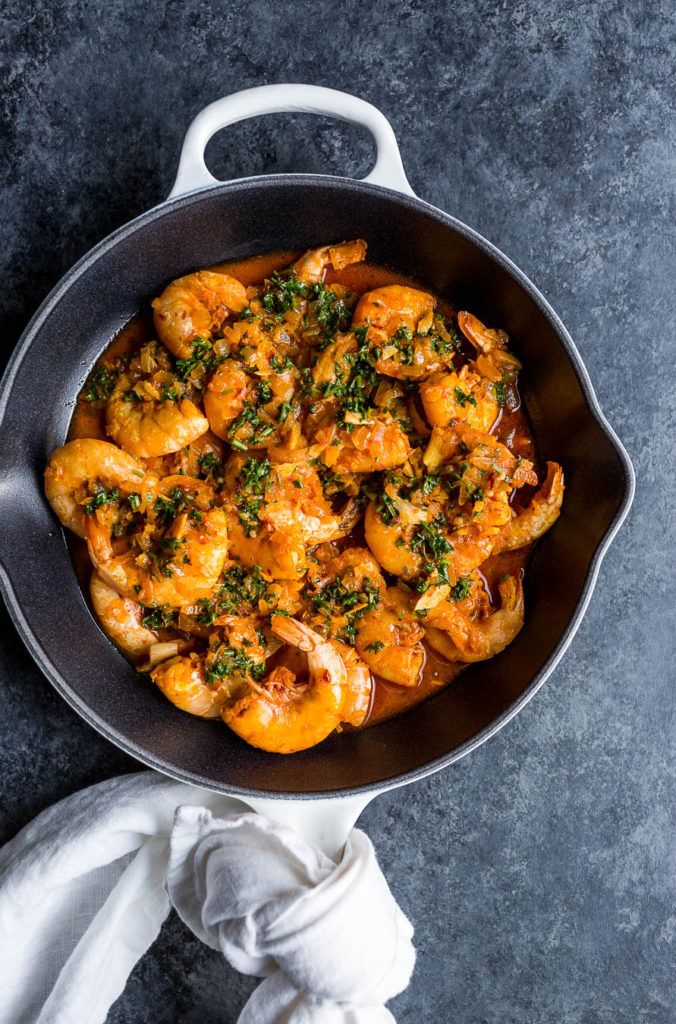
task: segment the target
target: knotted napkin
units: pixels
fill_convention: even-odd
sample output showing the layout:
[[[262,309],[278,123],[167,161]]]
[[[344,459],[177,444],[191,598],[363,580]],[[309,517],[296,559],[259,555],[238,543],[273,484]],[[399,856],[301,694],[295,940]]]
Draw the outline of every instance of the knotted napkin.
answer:
[[[172,904],[191,930],[241,972],[265,978],[243,1009],[238,1024],[392,1024],[394,1019],[383,1004],[407,986],[413,967],[412,927],[394,900],[366,834],[353,828],[340,861],[334,862],[290,829],[246,809],[239,801],[175,782],[149,771],[106,781],[62,801],[40,815],[0,851],[0,1024],[102,1024],[137,961],[154,941]]]

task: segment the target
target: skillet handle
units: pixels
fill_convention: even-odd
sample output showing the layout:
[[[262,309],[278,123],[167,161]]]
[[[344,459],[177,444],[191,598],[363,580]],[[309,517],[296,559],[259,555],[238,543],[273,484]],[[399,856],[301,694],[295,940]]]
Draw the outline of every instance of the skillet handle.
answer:
[[[220,183],[205,166],[204,155],[207,144],[216,132],[234,123],[264,114],[293,111],[322,114],[365,127],[371,133],[376,145],[376,159],[373,169],[363,180],[410,195],[414,195],[406,177],[395,135],[389,122],[379,110],[368,102],[343,92],[323,87],[303,84],[279,84],[248,89],[217,100],[202,110],[191,123],[184,139],[177,176],[169,198],[173,198]]]
[[[255,811],[291,828],[300,834],[305,841],[320,848],[324,854],[334,860],[339,858],[352,829],[364,809],[381,792],[376,790],[364,795],[326,799],[301,799],[295,800],[246,798],[245,802]]]

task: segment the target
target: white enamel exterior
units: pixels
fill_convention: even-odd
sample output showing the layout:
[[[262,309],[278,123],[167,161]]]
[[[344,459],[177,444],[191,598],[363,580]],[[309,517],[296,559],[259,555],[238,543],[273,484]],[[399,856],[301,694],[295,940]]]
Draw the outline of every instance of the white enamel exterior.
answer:
[[[266,114],[285,112],[300,112],[326,115],[365,127],[373,137],[376,147],[376,161],[371,171],[363,180],[409,195],[414,194],[407,180],[395,135],[389,122],[378,109],[366,101],[342,92],[324,87],[300,84],[279,84],[248,89],[220,99],[207,106],[195,117],[186,134],[182,149],[177,176],[169,198],[175,198],[219,183],[206,167],[204,153],[209,140],[219,131],[237,122]]]

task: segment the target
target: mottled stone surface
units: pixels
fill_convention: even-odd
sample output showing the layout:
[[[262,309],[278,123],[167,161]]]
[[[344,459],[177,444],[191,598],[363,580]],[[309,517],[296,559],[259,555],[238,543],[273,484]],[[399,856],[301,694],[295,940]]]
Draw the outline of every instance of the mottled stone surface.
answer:
[[[534,701],[497,737],[451,769],[406,791],[380,797],[362,816],[396,895],[415,923],[419,960],[410,989],[391,1005],[400,1023],[515,1024],[665,1024],[675,1018],[668,966],[673,914],[672,726],[674,671],[674,491],[673,168],[674,119],[668,72],[673,23],[667,2],[602,0],[564,5],[551,0],[383,2],[239,4],[220,0],[146,4],[77,0],[64,4],[7,0],[2,9],[0,222],[3,230],[0,346],[6,358],[34,308],[66,269],[104,234],[167,195],[186,124],[205,103],[240,88],[283,80],[316,82],[355,92],[382,107],[397,131],[410,180],[418,194],[460,217],[495,241],[540,285],[576,338],[608,417],[625,441],[636,466],[639,490],[629,522],[606,559],[589,612],[562,665]],[[28,657],[3,612],[0,701],[2,785],[0,823],[6,838],[55,799],[133,765],[82,723],[52,691]],[[110,1014],[112,1024],[218,1024],[233,1022],[254,982],[234,974],[172,918]],[[210,146],[210,165],[225,177],[278,169],[366,173],[371,146],[359,131],[315,119],[283,117],[240,125]]]

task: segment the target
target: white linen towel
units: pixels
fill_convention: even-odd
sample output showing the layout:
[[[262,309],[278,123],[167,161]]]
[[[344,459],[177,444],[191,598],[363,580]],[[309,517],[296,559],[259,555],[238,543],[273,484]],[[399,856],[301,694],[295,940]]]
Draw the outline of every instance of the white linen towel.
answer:
[[[154,941],[172,904],[192,931],[241,972],[267,979],[252,994],[239,1019],[240,1024],[389,1024],[395,1020],[383,1004],[407,986],[414,965],[413,929],[392,896],[366,834],[354,828],[338,864],[291,830],[247,809],[238,801],[170,780],[150,771],[106,781],[65,799],[40,815],[0,851],[0,1024],[102,1024],[137,961]]]

